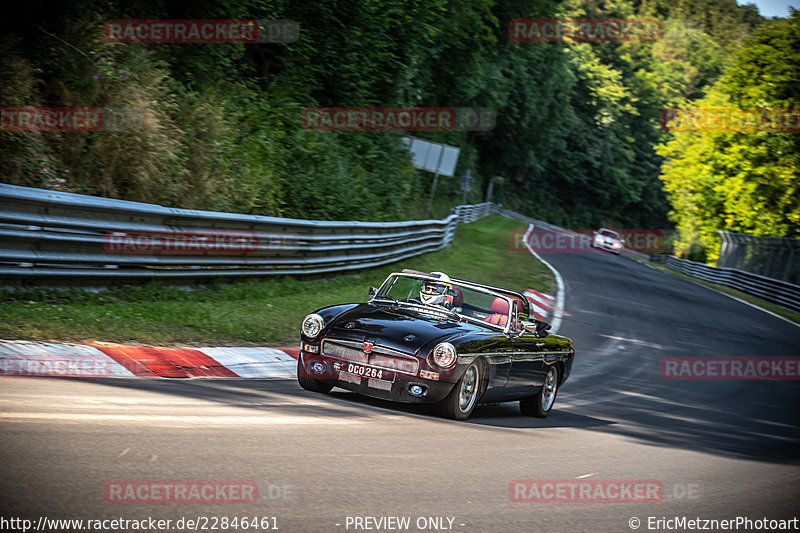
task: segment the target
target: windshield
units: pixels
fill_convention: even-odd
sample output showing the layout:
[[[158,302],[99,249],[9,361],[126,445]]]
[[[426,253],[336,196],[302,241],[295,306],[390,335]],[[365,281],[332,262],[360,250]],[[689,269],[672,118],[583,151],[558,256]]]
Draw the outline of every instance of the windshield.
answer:
[[[480,321],[496,326],[505,327],[508,322],[513,302],[511,298],[503,297],[455,282],[445,282],[404,275],[392,275],[385,281],[375,298],[391,300],[401,303],[421,305],[434,309],[450,311],[468,319]]]
[[[598,232],[599,234],[615,238],[619,238],[619,236],[616,232],[609,230],[607,230],[603,229]]]

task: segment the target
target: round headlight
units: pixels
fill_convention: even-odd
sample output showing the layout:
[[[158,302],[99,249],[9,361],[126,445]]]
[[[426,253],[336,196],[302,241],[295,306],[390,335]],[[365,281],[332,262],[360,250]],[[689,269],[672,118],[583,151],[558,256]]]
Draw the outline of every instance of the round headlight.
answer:
[[[317,336],[323,328],[324,322],[323,318],[316,314],[312,313],[305,317],[302,323],[302,333],[308,337],[313,338]]]
[[[440,367],[446,368],[452,366],[455,362],[457,357],[455,347],[449,343],[445,342],[439,344],[433,349],[432,356],[434,363]]]

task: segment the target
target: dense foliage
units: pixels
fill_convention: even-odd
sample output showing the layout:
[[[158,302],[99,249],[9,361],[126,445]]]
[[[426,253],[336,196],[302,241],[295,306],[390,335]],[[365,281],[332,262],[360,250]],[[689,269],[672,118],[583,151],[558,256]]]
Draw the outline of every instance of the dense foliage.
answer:
[[[800,136],[795,118],[794,131],[678,131],[671,140],[657,149],[666,158],[662,176],[674,208],[673,217],[678,225],[680,238],[676,243],[678,250],[698,259],[716,260],[720,239],[715,231],[724,230],[761,235],[800,237]],[[792,17],[768,23],[754,31],[738,52],[724,74],[704,97],[692,103],[696,109],[793,110],[796,117],[800,106],[800,12],[795,11]]]
[[[458,176],[471,169],[478,182],[467,201],[482,201],[490,181],[495,179],[494,200],[523,213],[570,226],[667,227],[671,199],[673,220],[686,232],[681,243],[711,243],[707,236],[722,227],[776,234],[797,233],[797,135],[668,134],[659,127],[661,109],[725,101],[744,106],[797,105],[797,18],[765,24],[753,5],[739,7],[734,0],[464,0],[425,0],[308,2],[257,0],[204,0],[169,2],[146,0],[50,2],[31,0],[16,6],[17,14],[1,19],[0,106],[97,107],[138,110],[137,128],[122,132],[0,132],[0,179],[6,182],[185,207],[317,219],[402,219],[422,216],[432,176],[412,168],[399,132],[318,132],[301,128],[299,111],[308,107],[477,107],[497,110],[497,125],[492,131],[418,133],[414,135],[461,147]],[[299,40],[281,44],[117,44],[103,40],[103,21],[115,19],[292,19],[300,25]],[[579,43],[519,42],[509,39],[508,24],[514,18],[654,17],[666,23],[661,41]],[[434,215],[440,216],[462,200],[456,179],[441,178]],[[783,85],[750,82],[771,77],[779,69],[786,71]],[[750,211],[775,213],[767,222]],[[743,201],[738,190],[748,190],[751,201]]]

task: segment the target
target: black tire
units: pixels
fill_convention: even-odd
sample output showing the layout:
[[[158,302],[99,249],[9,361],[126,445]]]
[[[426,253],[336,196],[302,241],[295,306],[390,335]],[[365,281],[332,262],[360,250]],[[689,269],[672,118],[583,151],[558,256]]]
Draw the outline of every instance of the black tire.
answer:
[[[334,385],[310,377],[301,361],[301,357],[298,358],[297,373],[297,378],[298,382],[303,389],[313,392],[321,393],[325,394],[331,391]]]
[[[552,365],[548,370],[545,380],[541,390],[538,394],[520,400],[520,409],[523,415],[544,418],[548,415],[554,405],[557,393],[559,381],[559,370],[556,365]]]
[[[439,402],[439,407],[441,414],[445,417],[458,420],[466,420],[472,413],[477,403],[480,390],[482,367],[477,361],[473,361],[447,396]]]

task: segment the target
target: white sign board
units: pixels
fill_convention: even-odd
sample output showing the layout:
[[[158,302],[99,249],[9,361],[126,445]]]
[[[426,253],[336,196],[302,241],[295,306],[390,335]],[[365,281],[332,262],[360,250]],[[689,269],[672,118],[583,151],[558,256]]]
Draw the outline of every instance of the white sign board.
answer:
[[[438,173],[440,158],[441,160],[442,146],[440,145],[431,143],[428,148],[422,169],[432,172]]]
[[[434,173],[451,177],[453,176],[460,152],[459,148],[443,144],[410,137],[404,137],[403,141],[408,147],[411,154],[412,164],[417,168],[429,171]]]
[[[454,174],[460,151],[461,149],[443,144],[443,149],[439,167],[439,173],[448,176],[452,177]]]

